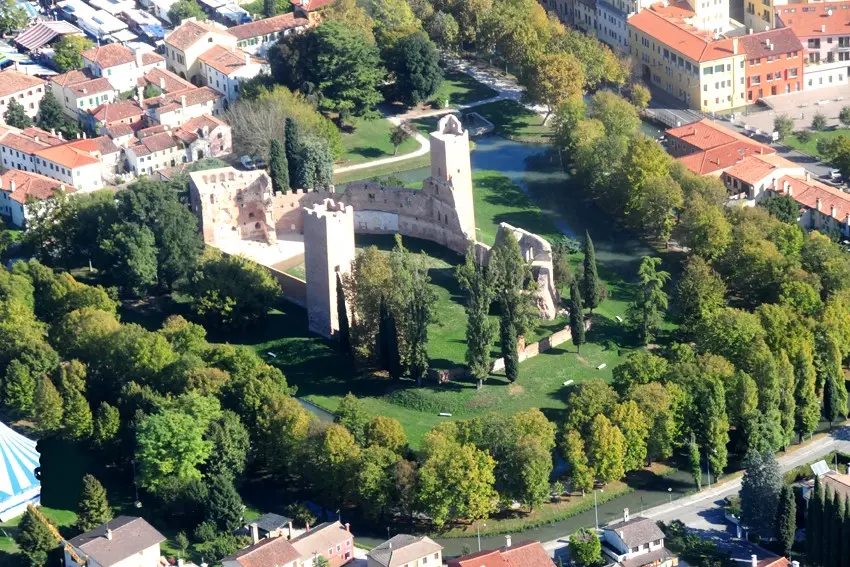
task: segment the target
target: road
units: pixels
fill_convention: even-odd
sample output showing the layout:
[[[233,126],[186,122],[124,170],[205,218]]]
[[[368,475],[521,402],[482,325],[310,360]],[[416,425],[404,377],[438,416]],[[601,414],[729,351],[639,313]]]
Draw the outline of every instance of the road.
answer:
[[[666,522],[677,519],[706,539],[714,540],[722,550],[729,552],[738,562],[749,562],[751,554],[765,551],[736,540],[735,533],[724,520],[722,508],[723,500],[728,496],[735,494],[740,490],[741,482],[739,477],[690,496],[679,499],[668,504],[645,510],[643,516]],[[778,462],[783,473],[812,461],[835,450],[850,452],[850,426],[845,425],[834,430],[831,434],[815,440],[803,447],[779,457]],[[551,555],[560,556],[567,544],[566,536],[558,539],[545,542],[544,546]]]

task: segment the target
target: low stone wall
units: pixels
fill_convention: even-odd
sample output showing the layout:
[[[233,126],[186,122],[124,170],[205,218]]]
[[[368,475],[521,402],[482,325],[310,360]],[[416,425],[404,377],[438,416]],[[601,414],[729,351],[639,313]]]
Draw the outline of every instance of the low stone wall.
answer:
[[[286,273],[267,266],[264,266],[281,287],[284,299],[302,307],[306,308],[307,304],[307,286],[305,281]]]

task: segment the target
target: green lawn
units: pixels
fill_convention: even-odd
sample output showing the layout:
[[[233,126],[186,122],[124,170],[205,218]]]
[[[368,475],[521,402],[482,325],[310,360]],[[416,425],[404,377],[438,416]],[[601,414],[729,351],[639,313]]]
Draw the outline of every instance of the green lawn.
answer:
[[[480,83],[466,73],[455,71],[447,71],[444,76],[444,81],[431,100],[433,101],[440,100],[448,97],[449,105],[453,107],[460,105],[464,105],[483,100],[497,96],[498,92]]]
[[[837,129],[811,133],[811,138],[806,142],[802,142],[795,134],[785,139],[784,143],[789,146],[809,155],[819,157],[824,157],[817,151],[817,142],[821,139],[830,139],[842,136],[850,136],[850,129],[842,128]]]
[[[303,262],[285,270],[285,273],[303,280],[306,280],[305,264]]]
[[[334,183],[339,185],[366,179],[371,179],[375,177],[381,177],[397,173],[425,167],[430,167],[430,154],[419,156],[388,164],[340,173],[334,173]]]
[[[515,101],[507,100],[502,100],[475,107],[470,110],[476,112],[493,123],[495,127],[495,133],[506,138],[524,142],[537,143],[548,143],[553,135],[552,127],[543,124],[543,117],[527,109]]]
[[[395,127],[389,120],[381,118],[373,120],[353,119],[350,131],[344,131],[342,137],[344,153],[337,165],[341,167],[394,156],[394,148],[390,140],[390,133]],[[398,148],[398,155],[402,155],[416,150],[419,146],[415,139],[410,138]]]

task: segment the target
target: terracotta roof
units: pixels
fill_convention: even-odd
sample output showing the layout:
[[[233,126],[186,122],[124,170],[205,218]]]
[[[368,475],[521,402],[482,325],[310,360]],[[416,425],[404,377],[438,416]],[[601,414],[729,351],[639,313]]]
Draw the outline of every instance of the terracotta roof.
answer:
[[[820,212],[844,223],[850,211],[850,195],[812,179],[807,180],[791,176],[783,176],[776,180],[774,190],[782,194],[789,194],[785,188],[787,183],[790,188],[790,195],[796,202],[811,209],[817,210],[820,202]]]
[[[5,96],[32,88],[45,85],[46,81],[37,77],[32,76],[21,73],[12,69],[9,69],[0,73],[0,97]]]
[[[141,54],[142,65],[144,66],[153,65],[165,61],[165,58],[161,55],[157,53],[153,52],[145,52]]]
[[[216,45],[199,56],[199,60],[221,73],[228,76],[233,73],[244,67],[249,63],[261,63],[262,61],[256,58],[251,57],[246,53],[239,49],[230,50],[220,45]]]
[[[302,534],[290,542],[301,555],[307,556],[312,555],[315,550],[326,550],[339,544],[343,544],[347,540],[354,540],[352,535],[339,521],[322,523],[316,526],[309,531]]]
[[[724,172],[728,175],[734,177],[744,182],[752,185],[765,178],[778,169],[789,169],[802,170],[803,168],[796,164],[776,154],[753,154],[746,157]]]
[[[158,124],[145,128],[140,129],[135,133],[140,139],[167,131],[167,128],[162,125]]]
[[[112,43],[82,51],[82,57],[92,62],[103,68],[108,68],[124,64],[130,63],[135,61],[134,53],[127,47],[119,43]]]
[[[679,127],[670,129],[665,132],[668,139],[680,141],[693,147],[692,152],[677,159],[696,174],[705,175],[732,167],[748,156],[753,155],[766,155],[775,153],[774,149],[706,119]]]
[[[51,77],[51,81],[61,86],[68,86],[82,82],[88,81],[94,78],[88,69],[82,70],[74,70],[58,75]]]
[[[745,142],[756,145],[762,145],[741,134],[715,123],[708,119],[701,120],[675,128],[668,129],[665,133],[668,138],[676,138],[685,142],[699,149],[706,150],[720,146],[736,140]]]
[[[290,0],[292,5],[308,12],[321,9],[333,3],[335,0]]]
[[[151,84],[161,89],[166,93],[194,88],[193,84],[181,78],[177,75],[165,69],[157,68],[153,68],[145,73],[144,76],[139,78],[139,86],[143,86],[146,84]]]
[[[119,516],[108,523],[70,539],[70,544],[81,550],[103,567],[109,567],[165,540],[165,537],[143,519],[125,516]],[[106,538],[107,524],[112,535],[110,539]]]
[[[628,548],[636,547],[657,540],[664,539],[664,535],[655,521],[649,518],[639,516],[627,520],[604,526],[603,530],[613,532],[621,539]]]
[[[136,103],[129,100],[124,100],[100,105],[96,108],[89,111],[97,120],[106,124],[113,121],[116,121],[131,117],[143,115],[145,111]]]
[[[660,548],[619,562],[621,567],[641,567],[657,565],[671,558],[677,557],[676,555],[664,547]],[[758,566],[761,567],[767,567],[765,566]]]
[[[121,151],[119,147],[114,144],[110,137],[106,136],[98,136],[100,137],[78,139],[70,142],[67,145],[80,150],[92,153],[98,153],[104,156],[112,154]]]
[[[698,152],[679,158],[681,162],[694,172],[700,175],[705,175],[723,170],[733,166],[750,155],[760,155],[759,152],[770,151],[776,151],[771,148],[760,148],[758,144],[739,141],[735,141],[704,151]]]
[[[790,28],[780,28],[748,35],[744,35],[740,37],[740,44],[741,48],[748,58],[758,58],[797,51],[802,53],[803,47],[800,41],[795,34]]]
[[[86,81],[75,83],[67,87],[77,96],[97,94],[116,90],[106,78],[97,78]]]
[[[109,136],[114,139],[115,138],[134,135],[134,129],[129,125],[121,123],[118,123],[107,126],[106,130]]]
[[[229,126],[224,122],[210,115],[202,115],[186,122],[173,132],[174,135],[186,143],[190,144],[199,138],[205,127],[210,131],[220,126],[225,126],[229,131]]]
[[[0,186],[5,191],[9,191],[12,199],[22,204],[26,204],[29,198],[41,200],[53,197],[58,189],[63,189],[69,193],[74,191],[73,187],[67,186],[56,180],[34,173],[26,172],[15,169],[10,169],[0,175]],[[10,190],[13,182],[15,185],[14,191]]]
[[[16,132],[9,132],[0,140],[0,145],[5,146],[17,151],[28,154],[32,154],[42,149],[51,147],[50,145],[40,140],[37,141],[32,138]]]
[[[409,563],[417,564],[420,559],[442,550],[444,548],[426,536],[415,536],[404,534],[400,534],[372,549],[367,555],[371,560],[384,567],[401,567]]]
[[[202,22],[192,21],[185,22],[164,39],[166,43],[182,51],[186,50],[203,37],[207,33],[227,34],[227,31]]]
[[[815,36],[844,35],[850,34],[850,2],[839,2],[811,3],[805,5],[793,4],[783,6],[776,8],[775,13],[786,27],[791,28],[798,37],[803,38]]]
[[[682,0],[681,1],[672,3],[668,5],[662,3],[652,4],[651,9],[662,16],[675,19],[684,20],[695,16],[695,12],[686,1]]]
[[[554,563],[540,543],[536,541],[526,541],[510,547],[503,547],[499,549],[479,552],[454,559],[448,561],[448,567],[553,567]]]
[[[732,39],[724,38],[715,41],[710,32],[699,30],[680,20],[666,17],[648,8],[628,18],[628,24],[640,31],[654,38],[659,42],[681,53],[693,61],[702,62],[732,57],[734,47]]]
[[[292,12],[243,24],[229,28],[228,32],[239,40],[244,40],[256,37],[264,36],[272,33],[295,28],[303,27],[309,25],[309,19],[297,17]]]
[[[195,88],[168,93],[164,96],[155,97],[145,100],[144,103],[147,107],[157,108],[160,114],[172,111],[178,108],[182,105],[182,97],[185,97],[186,105],[192,106],[218,100],[224,96],[222,94],[208,87],[197,87]]]
[[[277,537],[262,540],[257,543],[239,551],[232,555],[223,559],[221,562],[234,561],[245,567],[282,567],[287,564],[298,560],[301,555],[285,537]]]
[[[791,567],[791,562],[787,558],[783,557],[772,557],[768,558],[762,559],[757,562],[757,567]]]
[[[141,156],[156,152],[167,150],[178,146],[177,142],[171,134],[167,132],[161,132],[143,138],[136,144],[127,149],[132,150],[137,156]]]
[[[479,552],[449,560],[447,563],[448,567],[508,567],[508,563],[502,556],[498,549]]]
[[[71,144],[66,144],[42,149],[34,152],[34,155],[62,166],[71,169],[93,164],[97,164],[101,161],[88,151],[78,148]]]
[[[39,141],[51,146],[59,145],[67,142],[59,136],[51,133],[37,127],[30,127],[20,130],[22,134],[31,138],[38,138]]]

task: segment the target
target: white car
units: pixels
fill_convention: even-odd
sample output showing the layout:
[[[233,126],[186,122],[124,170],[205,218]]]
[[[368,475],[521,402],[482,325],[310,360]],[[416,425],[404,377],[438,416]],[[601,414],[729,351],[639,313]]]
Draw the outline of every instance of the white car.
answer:
[[[243,167],[248,170],[252,170],[256,169],[254,162],[251,157],[247,155],[243,155],[240,159],[240,162]]]

